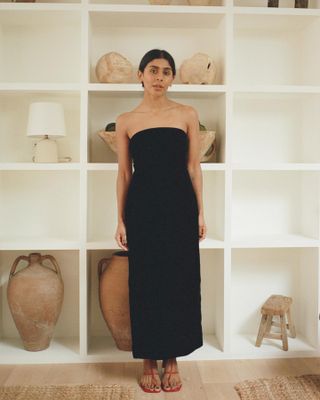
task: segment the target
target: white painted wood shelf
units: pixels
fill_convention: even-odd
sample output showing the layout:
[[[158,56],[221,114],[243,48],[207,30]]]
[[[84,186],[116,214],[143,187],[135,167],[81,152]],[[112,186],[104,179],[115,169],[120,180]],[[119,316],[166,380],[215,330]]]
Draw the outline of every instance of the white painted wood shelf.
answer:
[[[53,363],[133,361],[131,353],[118,350],[104,321],[99,307],[97,268],[99,260],[120,250],[114,238],[117,222],[116,195],[117,157],[96,133],[122,113],[135,107],[144,93],[135,75],[141,58],[148,50],[159,47],[168,50],[176,60],[177,76],[167,95],[174,100],[196,107],[202,124],[217,133],[218,160],[202,163],[205,220],[208,228],[207,238],[200,243],[204,346],[182,359],[191,360],[319,356],[320,154],[320,0],[309,0],[309,9],[294,9],[294,0],[280,0],[280,8],[267,8],[267,0],[212,0],[212,6],[188,6],[186,0],[173,0],[169,6],[152,6],[147,0],[41,1],[34,3],[12,3],[8,0],[0,3],[0,340],[0,363]],[[65,287],[65,299],[50,347],[46,350],[35,353],[24,350],[8,307],[6,294],[9,271],[16,257],[38,251],[55,256],[61,268]],[[33,142],[25,135],[30,102],[51,100],[61,102],[65,110],[67,135],[58,141],[59,157],[72,157],[71,162],[36,164],[32,162]],[[268,296],[275,293],[293,296],[293,315],[298,337],[289,341],[289,352],[284,352],[276,341],[265,340],[259,349],[254,346],[260,320],[260,307]],[[130,60],[134,68],[133,81],[125,84],[100,84],[95,75],[95,66],[100,56],[111,51],[119,52]],[[216,81],[211,85],[188,85],[180,83],[179,72],[181,63],[198,51],[211,55],[218,66]]]

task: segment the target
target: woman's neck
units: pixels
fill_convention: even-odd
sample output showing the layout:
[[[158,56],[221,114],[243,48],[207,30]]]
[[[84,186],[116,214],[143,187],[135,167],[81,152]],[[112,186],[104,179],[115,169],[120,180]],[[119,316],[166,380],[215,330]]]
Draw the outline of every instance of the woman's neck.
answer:
[[[142,110],[147,112],[148,111],[150,112],[161,111],[167,108],[172,107],[172,103],[165,95],[160,97],[158,96],[152,96],[145,92],[144,97],[142,101],[139,106]]]

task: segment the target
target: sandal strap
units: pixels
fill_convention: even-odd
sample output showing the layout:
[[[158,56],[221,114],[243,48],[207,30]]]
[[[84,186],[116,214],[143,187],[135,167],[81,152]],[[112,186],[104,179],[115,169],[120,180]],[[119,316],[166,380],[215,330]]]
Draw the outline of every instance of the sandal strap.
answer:
[[[153,370],[151,370],[147,372],[143,372],[143,375],[152,375],[152,381],[155,382],[156,382],[156,375],[158,375],[158,376],[160,379],[159,374],[156,374]]]

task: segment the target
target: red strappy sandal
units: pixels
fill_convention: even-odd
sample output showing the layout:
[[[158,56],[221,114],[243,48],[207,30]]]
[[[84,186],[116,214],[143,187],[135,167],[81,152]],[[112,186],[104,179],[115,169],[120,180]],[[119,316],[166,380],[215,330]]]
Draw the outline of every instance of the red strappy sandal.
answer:
[[[161,387],[158,389],[155,388],[151,389],[142,385],[140,381],[139,384],[143,391],[147,392],[148,393],[157,393],[161,392]],[[155,375],[153,370],[151,368],[151,372],[144,372],[143,375],[152,375],[152,382],[153,382],[157,385],[156,381],[155,380]]]
[[[165,387],[162,381],[161,383],[161,387],[163,391],[168,392],[176,392],[180,390],[182,386],[182,384],[174,388],[165,388]],[[176,374],[180,372],[176,371],[172,371],[173,367],[173,365],[171,365],[171,370],[166,372],[163,372],[163,376],[165,374],[169,374],[168,383],[171,375],[172,374]],[[162,368],[165,368],[165,364],[163,360],[162,364]]]

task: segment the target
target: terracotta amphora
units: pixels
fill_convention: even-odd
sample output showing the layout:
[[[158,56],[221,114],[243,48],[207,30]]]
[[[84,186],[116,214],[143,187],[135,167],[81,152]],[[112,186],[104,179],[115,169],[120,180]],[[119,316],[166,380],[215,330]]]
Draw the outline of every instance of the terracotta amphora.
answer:
[[[132,347],[130,317],[129,294],[128,277],[128,251],[117,251],[109,258],[104,258],[99,261],[98,266],[99,292],[99,297],[100,307],[105,321],[112,335],[118,349],[126,351],[131,351]]]
[[[49,347],[55,326],[61,311],[64,293],[64,287],[59,266],[54,257],[50,255],[41,256],[41,253],[30,253],[29,256],[21,256],[17,257],[12,266],[10,273],[7,290],[7,297],[11,313],[23,343],[25,349],[29,351],[38,351],[43,350]],[[29,264],[23,269],[16,273],[16,268],[21,260],[26,260]],[[49,259],[55,268],[53,269],[42,264],[43,261]]]

